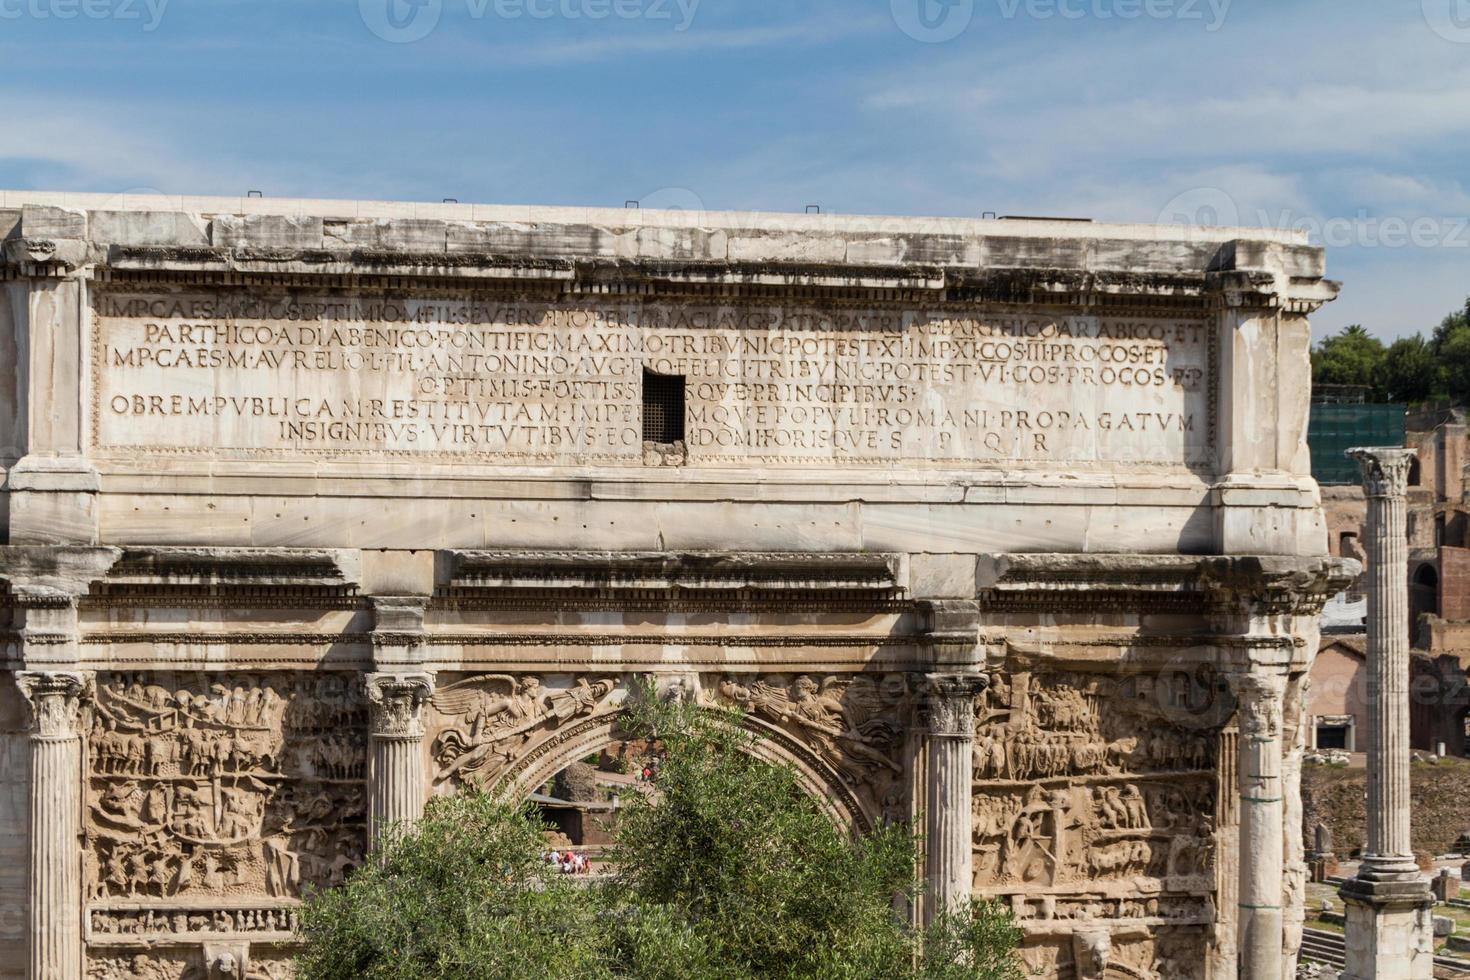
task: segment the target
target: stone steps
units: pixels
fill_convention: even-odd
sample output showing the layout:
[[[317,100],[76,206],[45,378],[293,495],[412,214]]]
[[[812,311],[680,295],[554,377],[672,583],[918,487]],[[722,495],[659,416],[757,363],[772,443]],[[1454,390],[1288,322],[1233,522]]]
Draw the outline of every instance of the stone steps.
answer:
[[[1345,966],[1345,947],[1343,935],[1332,931],[1305,928],[1303,934],[1301,958],[1339,968]]]

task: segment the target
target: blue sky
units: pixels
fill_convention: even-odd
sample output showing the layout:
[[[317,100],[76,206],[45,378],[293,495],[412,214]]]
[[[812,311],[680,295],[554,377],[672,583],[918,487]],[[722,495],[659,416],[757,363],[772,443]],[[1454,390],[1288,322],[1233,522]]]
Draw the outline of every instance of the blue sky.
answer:
[[[499,0],[0,0],[0,187],[61,190],[375,198],[621,206],[629,198],[660,206],[870,213],[1067,215],[1146,223],[1199,217],[1231,223],[1305,227],[1329,247],[1329,274],[1346,282],[1341,299],[1316,317],[1318,334],[1358,321],[1387,338],[1429,328],[1470,294],[1470,0]]]

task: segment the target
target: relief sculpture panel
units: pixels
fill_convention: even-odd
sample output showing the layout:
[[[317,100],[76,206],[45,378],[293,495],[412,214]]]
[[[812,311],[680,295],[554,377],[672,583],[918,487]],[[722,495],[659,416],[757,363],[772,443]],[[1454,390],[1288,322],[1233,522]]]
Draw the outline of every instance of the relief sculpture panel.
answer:
[[[1079,934],[1099,928],[1110,937],[1171,927],[1170,953],[1152,964],[1140,962],[1130,976],[1188,976],[1164,971],[1163,959],[1179,957],[1174,948],[1193,935],[1195,961],[1201,962],[1206,929],[1215,921],[1215,753],[1213,680],[1207,671],[1125,676],[1020,668],[998,675],[977,702],[973,803],[976,894],[1007,900],[1034,944],[1047,935]]]
[[[704,694],[710,703],[740,709],[757,722],[787,735],[822,765],[828,767],[860,802],[863,812],[877,814],[882,821],[906,818],[905,737],[914,717],[910,682],[904,674],[892,673],[876,678],[869,675],[731,675],[709,679]]]
[[[196,944],[229,937],[281,943],[296,929],[294,906],[304,886],[334,885],[363,860],[365,839],[366,713],[358,682],[340,674],[104,673],[98,676],[87,744],[87,810],[84,888],[89,906],[85,929],[91,947]]]
[[[699,704],[739,709],[773,757],[795,763],[868,823],[906,817],[908,801],[904,749],[913,714],[909,683],[904,674],[840,676],[774,674],[706,675],[679,681],[663,694],[694,697]],[[469,785],[491,786],[519,777],[544,759],[555,758],[586,738],[586,731],[613,726],[631,689],[626,680],[589,675],[485,674],[442,677],[432,697],[427,744],[435,794],[450,793]]]
[[[545,748],[568,723],[615,711],[626,692],[616,680],[583,676],[548,678],[538,675],[477,674],[440,682],[431,698],[433,720],[429,740],[435,793],[443,794],[471,785],[494,787],[514,762],[522,761],[539,748]]]

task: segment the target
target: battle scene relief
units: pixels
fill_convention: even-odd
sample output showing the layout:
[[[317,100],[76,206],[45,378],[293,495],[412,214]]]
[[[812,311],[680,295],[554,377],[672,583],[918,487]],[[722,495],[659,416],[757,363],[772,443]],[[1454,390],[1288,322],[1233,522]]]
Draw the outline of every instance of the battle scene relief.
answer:
[[[366,842],[366,708],[357,679],[337,674],[99,673],[87,741],[87,808],[84,886],[88,907],[86,930],[91,947],[188,944],[233,938],[287,942],[296,929],[295,906],[304,886],[335,885],[362,861]],[[104,976],[136,974],[133,958],[94,959],[114,964]]]
[[[1029,958],[1049,957],[1038,937],[1096,932],[1115,937],[1143,931],[1169,937],[1167,952],[1149,953],[1127,975],[1181,977],[1170,960],[1200,962],[1207,929],[1216,920],[1215,887],[1216,711],[1213,677],[1207,670],[1124,676],[1050,669],[999,671],[977,701],[973,809],[975,893],[1008,902],[1028,935]],[[1082,965],[1067,944],[1053,947]],[[1117,969],[1121,959],[1111,951],[1107,958]],[[1093,975],[1078,964],[1075,976]]]

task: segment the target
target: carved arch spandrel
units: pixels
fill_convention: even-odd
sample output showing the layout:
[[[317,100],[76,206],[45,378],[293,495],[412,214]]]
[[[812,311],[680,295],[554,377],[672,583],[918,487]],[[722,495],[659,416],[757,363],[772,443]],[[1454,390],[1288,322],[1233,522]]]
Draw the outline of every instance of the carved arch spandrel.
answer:
[[[782,674],[680,676],[677,688],[701,705],[742,708],[742,725],[755,736],[751,753],[774,763],[792,765],[804,790],[821,802],[837,822],[864,832],[909,811],[904,749],[913,716],[909,682],[903,675]],[[616,724],[632,678],[588,674],[489,674],[455,678],[435,691],[427,746],[436,795],[467,785],[506,786],[528,793],[567,765],[623,737]]]
[[[876,823],[834,771],[789,741],[787,736],[756,721],[745,719],[741,726],[758,736],[752,743],[752,755],[777,765],[791,765],[798,775],[801,788],[816,800],[836,823],[860,832],[869,832]],[[522,794],[530,793],[572,763],[629,736],[620,729],[618,717],[614,714],[584,721],[559,733],[563,737],[546,741],[537,751],[509,768],[498,780],[497,786]]]

